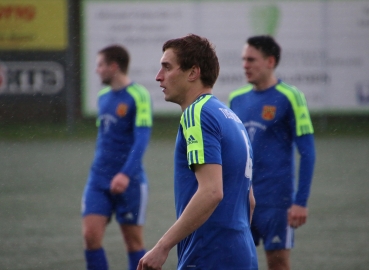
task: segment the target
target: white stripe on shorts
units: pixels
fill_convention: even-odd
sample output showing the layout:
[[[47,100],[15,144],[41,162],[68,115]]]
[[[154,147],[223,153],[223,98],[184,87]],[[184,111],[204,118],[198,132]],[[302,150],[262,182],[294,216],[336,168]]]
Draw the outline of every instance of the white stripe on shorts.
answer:
[[[145,222],[146,212],[148,200],[148,185],[146,184],[140,184],[140,206],[138,216],[137,225],[143,225]]]
[[[294,230],[291,226],[287,226],[285,247],[287,249],[291,249],[293,244],[293,238]]]

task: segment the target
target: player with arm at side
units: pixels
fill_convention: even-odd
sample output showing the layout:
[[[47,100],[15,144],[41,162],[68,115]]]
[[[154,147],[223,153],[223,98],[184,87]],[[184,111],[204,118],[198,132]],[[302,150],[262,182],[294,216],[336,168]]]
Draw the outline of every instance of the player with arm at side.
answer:
[[[250,231],[250,193],[252,169],[252,152],[246,130],[237,116],[210,93],[219,73],[219,64],[214,49],[207,39],[194,35],[189,35],[184,37],[167,41],[163,47],[163,55],[161,59],[161,68],[156,78],[163,90],[166,100],[180,105],[183,112],[176,140],[174,177],[175,187],[175,201],[177,220],[152,249],[140,261],[138,269],[161,269],[171,249],[177,244],[178,269],[237,269],[250,270],[258,269],[256,251]]]
[[[261,238],[263,241],[269,270],[290,270],[290,250],[293,246],[293,235],[294,229],[299,227],[305,223],[308,215],[307,205],[313,174],[315,155],[313,129],[304,95],[297,89],[276,78],[274,71],[279,62],[281,49],[271,36],[256,36],[248,39],[242,53],[243,67],[249,84],[231,93],[230,98],[230,107],[239,117],[247,129],[251,140],[254,156],[253,188],[257,204],[255,209],[251,227],[255,243],[259,244]],[[294,150],[296,145],[300,155],[299,180],[297,192],[293,189],[295,185],[294,168]]]
[[[142,86],[131,81],[127,74],[128,70],[129,58],[127,50],[121,46],[114,45],[105,48],[98,53],[97,62],[97,71],[103,84],[110,86],[99,92],[98,105],[98,132],[95,155],[83,196],[82,205],[83,227],[83,233],[85,248],[86,267],[90,270],[101,270],[108,269],[108,264],[102,244],[105,229],[114,213],[119,224],[126,247],[129,263],[128,270],[137,269],[138,262],[145,253],[143,238],[143,226],[145,219],[148,194],[148,181],[142,164],[142,160],[150,139],[152,122],[151,101],[148,91]]]

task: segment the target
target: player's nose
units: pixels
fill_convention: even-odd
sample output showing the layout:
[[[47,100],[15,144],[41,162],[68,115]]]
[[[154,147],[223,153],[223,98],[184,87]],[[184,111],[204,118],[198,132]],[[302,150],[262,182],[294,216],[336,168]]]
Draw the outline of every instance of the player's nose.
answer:
[[[163,81],[162,69],[160,69],[156,76],[156,81]]]

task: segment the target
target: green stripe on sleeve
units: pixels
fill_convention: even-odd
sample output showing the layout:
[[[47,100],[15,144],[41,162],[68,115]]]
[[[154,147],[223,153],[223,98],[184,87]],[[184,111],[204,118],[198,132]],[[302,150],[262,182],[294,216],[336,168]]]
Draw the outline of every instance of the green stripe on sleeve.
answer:
[[[132,96],[135,101],[136,107],[136,118],[135,125],[139,127],[151,127],[152,125],[152,112],[150,95],[146,88],[138,84],[133,84],[127,87],[127,92]]]
[[[187,144],[187,155],[188,165],[197,164],[205,164],[204,146],[202,129],[201,124],[201,111],[203,106],[213,95],[206,95],[201,97],[192,104],[183,112],[180,123],[182,127],[184,136]]]
[[[231,102],[234,98],[250,91],[254,88],[253,87],[251,84],[249,84],[245,85],[245,86],[230,93],[228,103],[229,108],[231,103]]]
[[[111,92],[111,88],[110,87],[106,87],[102,89],[98,92],[98,97],[99,97],[109,92],[110,90]]]
[[[310,116],[308,109],[306,100],[304,94],[296,88],[287,84],[282,82],[276,86],[276,90],[280,92],[286,96],[290,102],[292,106],[294,112],[296,125],[296,135],[299,136],[307,134],[313,134],[314,132]]]
[[[110,87],[106,87],[104,88],[99,91],[97,97],[98,95],[98,98],[107,93],[111,91],[111,88]],[[97,118],[96,121],[96,127],[99,127],[100,126],[100,122],[101,122],[99,118]]]

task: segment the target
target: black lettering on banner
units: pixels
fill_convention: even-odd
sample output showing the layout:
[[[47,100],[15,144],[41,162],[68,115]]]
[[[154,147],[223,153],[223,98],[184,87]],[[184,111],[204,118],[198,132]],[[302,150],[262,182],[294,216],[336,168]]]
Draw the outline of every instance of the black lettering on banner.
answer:
[[[43,94],[50,95],[55,94],[61,91],[65,83],[64,70],[61,64],[56,62],[46,61],[44,62],[4,62],[0,63],[0,95],[9,94]]]

